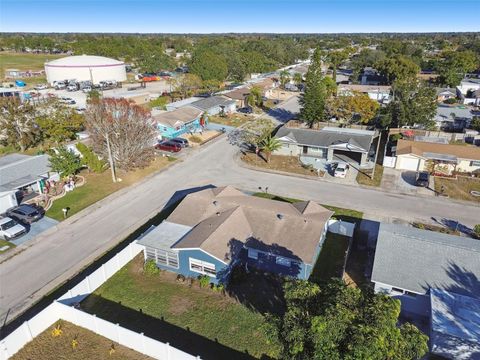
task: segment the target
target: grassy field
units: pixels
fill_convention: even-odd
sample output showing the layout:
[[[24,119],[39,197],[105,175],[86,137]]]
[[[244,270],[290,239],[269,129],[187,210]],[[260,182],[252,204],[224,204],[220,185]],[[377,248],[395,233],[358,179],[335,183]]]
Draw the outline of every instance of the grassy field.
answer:
[[[197,282],[191,283],[177,283],[175,273],[162,271],[159,275],[144,275],[143,270],[143,258],[141,254],[118,272],[91,295],[81,305],[82,309],[113,322],[118,322],[123,326],[136,331],[143,331],[147,335],[162,341],[169,341],[171,345],[193,354],[205,354],[201,358],[244,359],[246,350],[252,356],[259,358],[264,354],[275,357],[279,354],[277,346],[268,344],[261,328],[264,321],[263,316],[241,304],[233,298],[208,288],[200,288]],[[206,350],[210,356],[205,355]]]
[[[435,191],[440,193],[443,185],[444,189],[444,194],[450,197],[455,199],[472,201],[476,202],[480,202],[480,197],[471,196],[470,191],[480,191],[480,178],[475,178],[459,177],[456,179],[450,179],[435,177]]]
[[[71,216],[89,206],[111,194],[140,180],[146,176],[163,168],[169,163],[172,158],[162,157],[157,157],[153,163],[149,167],[124,174],[120,173],[117,175],[123,181],[115,183],[112,182],[110,170],[105,171],[99,174],[84,172],[80,174],[86,177],[86,184],[78,188],[59,199],[55,200],[51,208],[47,211],[46,215],[60,221],[64,219],[62,209],[66,207],[70,208],[67,216]]]
[[[102,360],[111,359],[134,360],[147,360],[152,358],[117,344],[108,339],[83,328],[65,321],[60,321],[36,337],[11,358],[13,360],[73,360],[96,359]],[[57,324],[61,324],[62,335],[55,337],[52,336],[52,331]],[[74,350],[72,347],[72,342],[75,338],[78,343]],[[113,344],[114,352],[110,355]]]
[[[380,186],[383,174],[383,166],[376,164],[375,167],[375,171],[374,178],[372,179],[370,178],[371,172],[367,172],[359,171],[357,175],[356,182],[362,185],[373,186],[377,187]]]
[[[7,69],[32,70],[36,71],[44,69],[44,64],[45,62],[63,57],[66,55],[37,54],[12,53],[8,52],[0,52],[0,62],[1,76],[4,77],[4,71]]]
[[[14,244],[4,240],[0,239],[0,248],[5,247],[3,246],[8,246],[8,249],[2,250],[0,250],[0,254],[1,254],[9,250],[14,247],[16,246]]]
[[[272,155],[269,164],[261,157],[253,153],[247,153],[244,155],[242,155],[241,160],[247,164],[251,166],[269,170],[280,171],[296,174],[317,177],[319,177],[317,170],[310,167],[303,166],[300,162],[297,157],[292,156]],[[324,175],[324,171],[320,171],[320,178]]]
[[[341,278],[343,273],[343,268],[349,244],[349,238],[338,234],[328,233],[310,277],[310,280],[317,283],[323,283],[329,281],[332,277]]]

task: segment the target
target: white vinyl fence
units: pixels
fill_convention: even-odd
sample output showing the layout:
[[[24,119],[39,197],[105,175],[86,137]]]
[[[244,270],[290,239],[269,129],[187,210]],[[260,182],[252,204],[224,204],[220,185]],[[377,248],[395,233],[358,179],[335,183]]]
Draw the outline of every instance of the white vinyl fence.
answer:
[[[31,319],[25,322],[6,337],[0,341],[0,360],[5,360],[13,355],[34,338],[61,319],[82,327],[107,338],[115,342],[156,359],[171,360],[191,360],[199,358],[172,347],[168,343],[164,343],[145,336],[141,333],[137,333],[77,309],[71,305],[81,301],[90,294],[130,261],[144,249],[133,240],[128,246],[66,293]]]

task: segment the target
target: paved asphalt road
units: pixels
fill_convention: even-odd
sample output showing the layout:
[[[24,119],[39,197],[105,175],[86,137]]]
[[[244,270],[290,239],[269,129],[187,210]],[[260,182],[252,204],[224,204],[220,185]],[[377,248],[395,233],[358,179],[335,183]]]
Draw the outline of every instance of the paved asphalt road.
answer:
[[[259,186],[268,186],[269,192],[301,199],[311,199],[325,204],[361,210],[368,218],[390,221],[394,219],[428,221],[432,218],[459,220],[463,225],[471,226],[478,222],[480,210],[479,206],[461,204],[434,197],[426,198],[391,193],[334,183],[253,171],[239,166],[237,162],[232,160],[237,150],[224,137],[193,153],[166,171],[162,172],[108,200],[91,207],[86,215],[68,223],[59,223],[56,231],[47,236],[40,236],[34,240],[35,244],[0,264],[0,318],[2,322],[6,313],[10,309],[10,319],[24,310],[49,291],[76,273],[95,258],[120,241],[159,211],[176,191],[212,184],[220,186],[229,184],[245,190],[257,191]]]

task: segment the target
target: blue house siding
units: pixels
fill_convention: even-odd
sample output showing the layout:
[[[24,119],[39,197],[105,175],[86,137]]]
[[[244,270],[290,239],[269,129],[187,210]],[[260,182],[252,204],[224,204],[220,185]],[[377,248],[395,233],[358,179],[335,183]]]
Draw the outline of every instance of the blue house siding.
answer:
[[[180,136],[186,133],[193,133],[198,132],[201,128],[200,122],[200,118],[198,118],[186,124],[185,124],[178,128],[174,128],[168,125],[163,125],[165,124],[158,123],[157,127],[160,134],[163,138],[172,138]],[[206,118],[205,125],[209,122]]]
[[[214,265],[218,277],[211,276],[211,282],[216,284],[222,280],[225,275],[228,271],[228,265],[227,265],[208,254],[201,250],[194,249],[188,250],[178,250],[178,263],[179,267],[175,268],[156,263],[160,269],[171,271],[183,275],[187,277],[196,278],[204,274],[194,271],[190,270],[190,258],[210,263]]]

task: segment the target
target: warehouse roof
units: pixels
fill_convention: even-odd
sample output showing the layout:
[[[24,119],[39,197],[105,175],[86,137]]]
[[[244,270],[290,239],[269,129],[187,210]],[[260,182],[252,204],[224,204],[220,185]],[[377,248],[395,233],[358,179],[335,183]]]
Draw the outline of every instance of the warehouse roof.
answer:
[[[0,191],[11,191],[23,186],[29,185],[42,178],[41,176],[51,171],[49,161],[49,155],[44,155],[32,156],[17,154],[11,154],[0,158]]]
[[[355,147],[367,153],[375,135],[374,131],[359,130],[355,129],[326,127],[320,130],[305,129],[282,126],[278,131],[275,136],[277,138],[288,141],[288,139],[296,143],[310,146],[327,147],[346,143]]]
[[[480,296],[480,283],[471,281],[472,278],[480,278],[480,241],[470,238],[451,235],[394,224],[381,223],[380,225],[371,280],[421,294],[427,293],[430,288],[442,289],[455,292],[460,294]]]
[[[71,56],[58,59],[45,63],[45,67],[100,67],[115,66],[124,65],[124,63],[115,59],[100,56],[84,55],[77,56]]]

